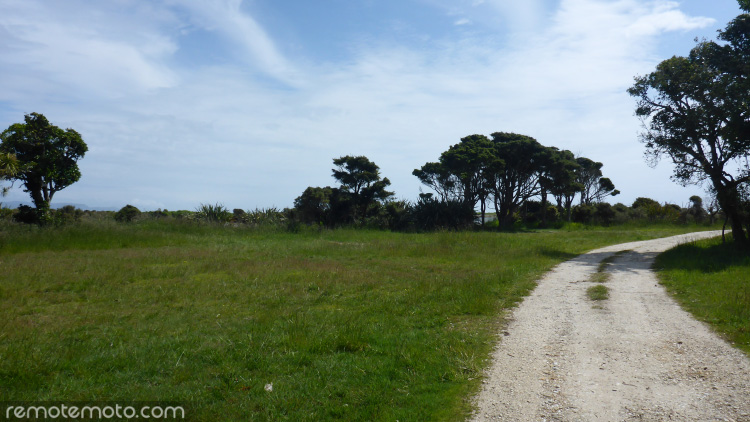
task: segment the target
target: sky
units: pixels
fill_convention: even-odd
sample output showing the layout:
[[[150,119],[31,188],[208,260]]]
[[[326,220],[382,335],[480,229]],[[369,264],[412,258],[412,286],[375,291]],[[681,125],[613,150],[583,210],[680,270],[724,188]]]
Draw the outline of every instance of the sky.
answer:
[[[377,164],[399,199],[415,200],[423,187],[411,173],[468,135],[514,132],[534,137],[542,144],[568,150],[603,163],[603,171],[622,193],[609,201],[631,204],[637,196],[686,205],[691,194],[705,195],[704,187],[682,187],[670,180],[672,166],[667,158],[653,169],[644,160],[634,99],[626,93],[635,76],[649,74],[662,59],[688,54],[696,38],[716,39],[716,32],[741,12],[735,0],[320,0],[3,0],[0,4],[0,131],[32,112],[43,113],[54,125],[79,131],[90,150],[79,163],[82,180],[56,194],[52,202],[118,208],[128,203],[143,209],[193,210],[201,204],[221,203],[230,209],[288,208],[307,186],[334,186],[332,159],[346,155],[364,155]],[[29,201],[18,183],[4,201]]]

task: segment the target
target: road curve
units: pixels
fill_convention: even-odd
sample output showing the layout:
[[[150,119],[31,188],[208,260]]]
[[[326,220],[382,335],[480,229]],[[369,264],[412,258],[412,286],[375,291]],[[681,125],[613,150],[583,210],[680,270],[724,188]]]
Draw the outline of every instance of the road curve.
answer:
[[[598,249],[561,264],[545,275],[535,290],[515,309],[496,349],[481,392],[475,399],[474,421],[750,421],[750,359],[721,339],[705,325],[695,320],[669,297],[650,269],[656,255],[679,244],[702,238],[717,236],[721,232],[700,232],[668,238],[629,243]],[[609,300],[594,303],[586,297],[586,289],[595,284],[588,280],[601,261],[619,251],[629,251],[618,255],[608,269],[612,276],[606,284],[610,292]]]

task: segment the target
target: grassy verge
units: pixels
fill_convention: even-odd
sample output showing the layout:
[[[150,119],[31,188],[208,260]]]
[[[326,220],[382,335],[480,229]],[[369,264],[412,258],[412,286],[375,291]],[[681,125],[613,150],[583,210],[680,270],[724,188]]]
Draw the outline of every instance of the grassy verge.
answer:
[[[0,265],[4,274],[0,283],[0,396],[5,400],[173,400],[190,402],[195,420],[460,420],[470,412],[468,398],[479,388],[482,369],[493,347],[502,311],[514,305],[535,286],[533,281],[555,264],[590,249],[614,243],[660,237],[697,229],[673,227],[633,229],[624,228],[516,233],[449,233],[411,234],[342,230],[292,234],[169,222],[130,225],[94,224],[51,229],[0,227]]]
[[[750,254],[736,250],[731,243],[722,244],[720,238],[704,240],[689,244],[679,246],[658,256],[655,265],[661,282],[682,305],[698,319],[708,323],[739,348],[750,354]]]

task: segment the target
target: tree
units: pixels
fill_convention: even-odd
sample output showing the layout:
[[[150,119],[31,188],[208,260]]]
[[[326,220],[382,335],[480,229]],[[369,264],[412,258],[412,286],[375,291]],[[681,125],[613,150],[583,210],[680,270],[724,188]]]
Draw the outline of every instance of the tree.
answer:
[[[323,188],[319,187],[309,187],[298,197],[294,200],[294,208],[298,211],[299,219],[303,222],[310,224],[327,224],[331,206],[330,202],[332,194],[332,188],[327,186]]]
[[[650,198],[638,197],[633,203],[631,207],[635,209],[641,208],[645,210],[651,207],[655,207],[661,206],[659,202]]]
[[[576,179],[576,172],[580,167],[571,152],[566,150],[561,151],[554,147],[548,147],[543,149],[539,155],[539,179],[541,203],[542,220],[542,224],[546,224],[547,198],[548,194],[552,194],[555,198],[559,209],[563,209],[563,200],[566,208],[568,221],[570,221],[570,208],[572,204],[573,198],[577,192],[580,192],[581,188]]]
[[[467,203],[472,209],[479,203],[483,223],[490,191],[486,174],[489,164],[494,158],[494,147],[492,143],[486,136],[474,134],[461,139],[459,143],[452,146],[446,151],[442,153],[439,162],[428,162],[422,168],[414,170],[412,174],[419,178],[421,182],[434,190],[438,194],[440,203],[455,202]]]
[[[641,118],[644,129],[641,138],[653,165],[663,156],[670,157],[675,166],[673,179],[683,185],[710,182],[722,210],[731,221],[733,237],[737,245],[747,246],[749,242],[742,225],[740,189],[743,184],[750,182],[750,171],[742,164],[750,152],[750,51],[750,15],[744,14],[730,22],[719,38],[727,43],[720,45],[712,41],[700,41],[687,57],[673,57],[660,63],[654,72],[635,79],[635,83],[628,91],[637,101],[636,115]],[[748,1],[739,1],[744,10],[748,11]]]
[[[50,222],[50,203],[55,193],[78,181],[81,175],[77,162],[88,150],[79,133],[72,129],[63,130],[51,124],[42,114],[32,113],[25,116],[25,123],[13,124],[0,134],[0,152],[14,155],[18,161],[19,168],[15,175],[11,176],[11,180],[20,180],[31,197],[36,208],[39,224]]]
[[[438,162],[428,162],[419,169],[413,170],[412,174],[418,178],[423,184],[431,188],[438,194],[440,202],[445,202],[451,200],[457,200],[460,196],[461,189],[457,187],[458,183],[457,177],[451,174],[447,168]]]
[[[378,166],[364,156],[345,156],[332,160],[336,168],[332,169],[333,176],[341,185],[341,191],[348,193],[354,203],[354,213],[353,218],[355,222],[368,217],[368,209],[375,204],[383,202],[395,194],[385,189],[391,184],[388,178],[381,179]]]
[[[462,138],[460,143],[452,146],[446,151],[441,154],[440,163],[454,178],[457,189],[460,193],[458,200],[465,203],[473,209],[478,202],[483,224],[486,210],[486,203],[490,193],[487,174],[488,166],[492,161],[494,150],[492,142],[485,136],[476,134]]]
[[[591,205],[594,203],[602,202],[607,196],[615,196],[620,193],[615,187],[609,178],[604,178],[601,170],[603,164],[584,157],[578,157],[576,160],[579,165],[578,171],[578,181],[581,186],[581,204]]]
[[[11,179],[16,175],[19,169],[19,165],[18,161],[14,155],[7,153],[0,153],[0,181]],[[8,191],[9,191],[10,187],[2,187],[0,190],[0,196],[6,196]]]
[[[692,216],[695,221],[699,223],[705,220],[708,214],[703,207],[703,200],[700,196],[694,195],[689,198],[691,204],[690,208],[686,211],[687,215]]]
[[[578,173],[580,166],[576,160],[573,153],[567,150],[557,153],[556,163],[550,176],[551,180],[550,192],[555,197],[559,210],[565,209],[567,221],[571,221],[571,214],[572,204],[576,195],[584,188],[578,181]]]
[[[128,204],[122,208],[117,212],[115,213],[114,217],[115,221],[127,223],[131,222],[141,214],[141,211],[136,207]]]
[[[489,180],[488,185],[492,192],[496,211],[500,227],[509,227],[512,223],[514,213],[518,210],[522,203],[540,193],[538,172],[540,164],[539,156],[545,147],[529,136],[512,133],[496,132],[491,135],[494,147],[494,158],[490,164],[487,176]]]

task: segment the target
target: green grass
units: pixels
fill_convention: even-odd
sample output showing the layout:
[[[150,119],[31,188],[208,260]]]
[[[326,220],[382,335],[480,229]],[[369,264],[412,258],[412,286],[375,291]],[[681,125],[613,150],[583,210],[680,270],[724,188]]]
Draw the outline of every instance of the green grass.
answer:
[[[655,265],[661,282],[682,305],[698,319],[706,322],[742,350],[750,355],[750,254],[746,251],[737,251],[731,243],[722,244],[720,237],[679,246],[658,256]]]
[[[611,274],[606,272],[596,272],[591,275],[589,279],[590,282],[599,283],[604,283],[608,282],[611,277]]]
[[[696,227],[619,228],[511,233],[447,233],[413,234],[344,230],[289,233],[166,221],[133,224],[87,223],[57,229],[0,225],[0,310],[0,396],[5,400],[88,401],[92,400],[189,401],[195,420],[462,420],[470,411],[470,398],[478,389],[504,313],[534,287],[536,279],[556,263],[603,245],[696,231]],[[272,382],[273,392],[264,390]]]
[[[609,299],[609,291],[607,287],[601,284],[597,284],[597,285],[589,287],[586,292],[589,299],[595,301],[601,301]]]

